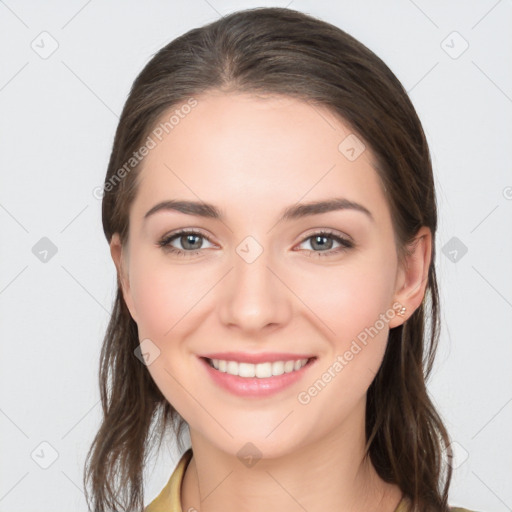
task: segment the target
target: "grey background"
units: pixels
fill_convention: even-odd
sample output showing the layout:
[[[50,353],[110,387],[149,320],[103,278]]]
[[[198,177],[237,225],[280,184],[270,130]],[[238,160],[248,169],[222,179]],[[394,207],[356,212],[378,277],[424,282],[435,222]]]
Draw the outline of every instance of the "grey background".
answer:
[[[217,0],[163,1],[86,1],[20,2],[0,0],[0,222],[1,230],[0,259],[1,370],[0,407],[0,511],[86,511],[81,483],[83,462],[101,417],[97,377],[99,351],[115,292],[115,271],[101,227],[100,201],[92,193],[103,181],[118,117],[135,76],[158,49],[182,33],[237,9],[260,6],[286,6],[312,14],[343,28],[378,54],[402,81],[418,111],[430,143],[436,177],[440,219],[437,260],[442,304],[442,334],[437,363],[428,387],[455,442],[454,476],[449,503],[487,512],[512,511],[512,268],[512,175],[511,171],[512,109],[512,1],[331,1],[241,2]],[[172,447],[156,456],[147,470],[146,504],[162,489],[180,455]]]

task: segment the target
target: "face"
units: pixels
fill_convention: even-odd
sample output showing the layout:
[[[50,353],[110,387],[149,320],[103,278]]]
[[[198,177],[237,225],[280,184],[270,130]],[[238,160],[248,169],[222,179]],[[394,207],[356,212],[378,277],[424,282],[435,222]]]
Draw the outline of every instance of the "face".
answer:
[[[196,98],[198,103],[144,158],[137,195],[130,211],[129,241],[122,251],[123,293],[148,355],[148,370],[163,394],[197,434],[223,451],[235,454],[249,441],[271,458],[333,435],[341,437],[349,422],[360,422],[367,390],[382,362],[389,330],[403,321],[396,313],[397,292],[407,284],[399,266],[389,209],[376,171],[373,153],[354,138],[350,129],[327,110],[287,97],[259,97],[211,92]],[[219,355],[226,361],[243,361],[245,356],[261,356],[258,366],[226,364],[226,369],[259,372],[260,377],[238,377],[210,367],[203,356]],[[145,216],[156,205],[166,201],[189,201],[212,205],[207,217],[192,209],[161,209]],[[333,200],[346,200],[345,208],[316,210],[296,206]],[[269,364],[273,361],[308,359],[307,365],[296,371],[296,365]],[[267,378],[269,367],[277,373],[285,369],[283,375]],[[117,265],[119,261],[113,240],[112,253]]]

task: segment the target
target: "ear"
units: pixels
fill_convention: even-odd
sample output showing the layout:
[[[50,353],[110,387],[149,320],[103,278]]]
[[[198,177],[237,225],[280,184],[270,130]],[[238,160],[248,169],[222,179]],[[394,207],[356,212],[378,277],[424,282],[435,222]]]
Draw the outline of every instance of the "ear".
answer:
[[[428,283],[428,275],[431,259],[432,235],[429,227],[423,226],[418,231],[413,241],[407,247],[408,253],[405,258],[405,264],[400,265],[397,274],[395,290],[395,298],[393,304],[393,308],[397,314],[403,306],[406,308],[405,312],[403,316],[396,314],[389,322],[389,327],[392,328],[403,324],[413,313],[420,305],[424,297],[426,288]]]
[[[121,243],[120,238],[118,233],[114,233],[111,239],[110,246],[110,253],[116,267],[118,280],[118,285],[121,286],[123,297],[133,319],[137,322],[135,311],[135,309],[132,298],[128,272],[126,262],[125,263],[126,258],[124,253],[124,249]]]

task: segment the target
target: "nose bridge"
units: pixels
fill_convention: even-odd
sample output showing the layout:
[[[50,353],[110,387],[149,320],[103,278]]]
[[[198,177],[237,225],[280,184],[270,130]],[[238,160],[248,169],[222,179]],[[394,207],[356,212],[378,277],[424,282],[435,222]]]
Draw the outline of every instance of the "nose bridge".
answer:
[[[275,264],[272,257],[272,251],[266,248],[252,237],[248,236],[237,246],[232,260],[233,268],[228,279],[227,288],[221,309],[222,321],[226,324],[234,324],[243,329],[258,330],[269,324],[278,324],[284,322],[287,315],[290,311],[289,296],[286,292],[286,288],[276,276]]]

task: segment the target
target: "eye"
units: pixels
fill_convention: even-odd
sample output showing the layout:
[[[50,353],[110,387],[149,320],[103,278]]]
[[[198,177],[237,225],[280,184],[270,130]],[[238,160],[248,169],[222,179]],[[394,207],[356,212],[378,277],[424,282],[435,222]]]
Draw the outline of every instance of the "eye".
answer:
[[[208,237],[197,231],[189,230],[185,229],[165,236],[157,243],[163,250],[180,256],[187,257],[199,254],[203,248],[203,241],[206,240],[211,243]],[[335,255],[354,247],[354,243],[350,240],[334,233],[334,232],[323,230],[307,237],[301,243],[301,245],[308,241],[313,249],[304,249],[312,254],[316,254],[319,256],[330,256]],[[183,248],[181,249],[171,244],[177,240]],[[334,243],[339,243],[339,248],[332,249]]]
[[[354,247],[354,243],[350,240],[334,233],[330,231],[324,230],[309,236],[301,242],[301,246],[303,243],[311,241],[310,244],[313,249],[306,249],[311,253],[320,256],[330,256],[335,255]],[[334,242],[340,245],[337,249],[331,250]],[[315,248],[320,248],[320,251],[315,250]]]
[[[161,247],[167,252],[173,253],[177,255],[186,257],[198,254],[202,248],[202,240],[207,240],[210,244],[211,242],[208,237],[199,232],[190,230],[183,230],[166,236],[157,243]],[[170,244],[175,241],[178,241],[184,249],[178,248]]]

